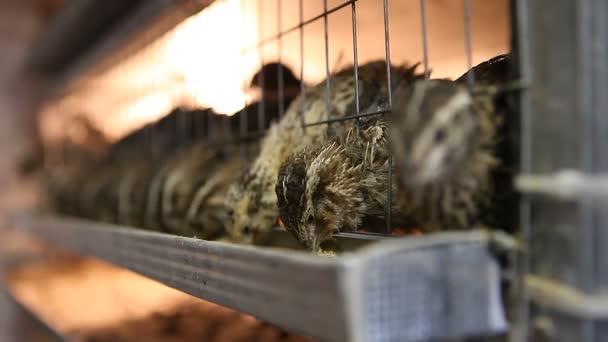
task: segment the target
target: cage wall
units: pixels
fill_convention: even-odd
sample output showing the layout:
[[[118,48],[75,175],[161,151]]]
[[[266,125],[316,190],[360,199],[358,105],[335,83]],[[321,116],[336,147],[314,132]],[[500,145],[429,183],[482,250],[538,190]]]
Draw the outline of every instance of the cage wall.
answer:
[[[561,341],[571,340],[600,341],[605,339],[605,307],[604,303],[605,281],[603,269],[606,259],[601,246],[605,238],[606,220],[601,208],[604,204],[606,163],[604,150],[607,137],[604,93],[606,88],[606,23],[608,8],[603,1],[571,2],[567,1],[547,2],[517,1],[518,47],[524,80],[530,89],[522,95],[522,176],[519,181],[520,189],[527,193],[523,203],[522,227],[529,240],[529,258],[526,267],[531,274],[527,277],[529,297],[531,301],[530,332],[532,337]]]

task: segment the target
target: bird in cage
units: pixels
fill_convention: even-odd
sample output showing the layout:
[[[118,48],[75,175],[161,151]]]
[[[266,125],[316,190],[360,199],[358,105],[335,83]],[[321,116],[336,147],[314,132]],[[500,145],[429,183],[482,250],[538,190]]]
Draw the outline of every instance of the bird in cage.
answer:
[[[153,160],[142,158],[133,158],[128,168],[125,168],[121,177],[118,182],[115,191],[117,195],[118,207],[118,221],[123,225],[145,228],[144,216],[148,195],[148,188],[152,181],[157,170],[157,163]]]
[[[225,199],[229,186],[237,180],[243,169],[249,164],[250,160],[246,156],[255,154],[258,143],[251,143],[246,145],[241,145],[241,151],[231,151],[223,160],[219,161],[213,172],[209,176],[204,183],[197,187],[193,195],[185,217],[177,233],[181,235],[194,236],[204,239],[216,239],[226,235],[226,225],[230,220],[229,214],[230,208],[226,206]],[[243,152],[243,156],[238,152]]]
[[[78,215],[79,207],[77,196],[79,187],[86,179],[86,174],[92,170],[91,166],[95,163],[100,156],[106,153],[109,143],[107,139],[84,114],[71,117],[66,123],[66,135],[48,149],[46,158],[52,167],[42,173],[51,207],[60,212],[72,215]]]
[[[183,219],[186,215],[196,189],[204,184],[207,178],[214,170],[220,160],[220,152],[211,145],[206,142],[202,142],[181,153],[177,158],[169,162],[169,168],[162,180],[160,202],[160,216],[163,228],[170,232],[178,232],[182,230],[182,225]]]
[[[450,229],[468,229],[478,226],[504,227],[506,223],[492,217],[496,199],[497,183],[510,184],[509,173],[504,173],[503,156],[497,148],[500,141],[506,138],[500,132],[508,116],[504,115],[504,108],[496,108],[496,97],[499,87],[495,85],[507,79],[505,63],[509,63],[509,57],[492,63],[482,63],[477,70],[472,70],[479,82],[469,90],[465,74],[458,81],[438,80],[418,81],[412,86],[398,88],[394,93],[394,104],[390,124],[390,139],[400,192],[407,198],[411,218],[427,231]],[[510,185],[500,191],[510,192]]]
[[[125,225],[146,226],[145,213],[149,189],[158,169],[158,165],[162,165],[168,158],[196,143],[205,137],[205,130],[203,126],[205,117],[214,113],[209,110],[187,109],[179,107],[173,110],[166,116],[158,120],[130,133],[111,146],[110,150],[98,163],[98,169],[91,177],[85,188],[94,189],[93,185],[97,183],[97,194],[92,194],[90,189],[87,203],[95,204],[97,215],[114,218],[113,220]]]
[[[354,231],[365,227],[367,231],[386,232],[387,194],[389,171],[389,161],[388,130],[385,119],[381,117],[365,118],[341,136],[319,145],[310,147],[291,156],[281,165],[276,186],[276,194],[281,221],[284,228],[306,247],[315,252],[334,251],[337,247],[332,235],[341,231]],[[405,205],[393,185],[392,224],[401,227],[415,227],[403,209]]]
[[[262,242],[278,220],[279,215],[275,190],[281,164],[291,155],[309,146],[321,143],[327,140],[329,136],[342,134],[349,127],[342,123],[327,124],[323,120],[340,118],[356,113],[356,92],[354,70],[351,66],[337,73],[329,78],[329,100],[326,96],[327,83],[324,81],[313,87],[309,88],[293,102],[280,122],[270,128],[263,140],[259,154],[250,167],[231,188],[227,197],[227,204],[232,210],[232,221],[229,227],[229,233],[235,240],[247,242]],[[358,76],[359,104],[360,108],[368,108],[372,106],[372,102],[387,103],[387,85],[388,81],[387,66],[384,61],[374,61],[358,67]],[[390,71],[393,82],[399,79],[398,75],[407,75],[413,80],[415,68],[390,66]],[[314,125],[304,125],[301,123],[321,123]]]
[[[387,223],[385,219],[388,209],[388,191],[389,158],[388,130],[383,114],[364,118],[346,123],[348,130],[342,135],[296,153],[291,156],[281,165],[276,186],[276,193],[282,226],[308,248],[318,252],[321,247],[335,249],[333,234],[342,231],[355,231],[363,228],[368,231],[385,232]],[[390,224],[407,229],[415,227],[404,210],[403,198],[394,195],[391,207],[392,218]],[[416,64],[414,67],[392,75],[392,88],[405,87],[423,76],[415,73]],[[388,108],[387,88],[383,88],[363,112],[373,112]]]
[[[118,223],[118,211],[116,198],[113,193],[116,183],[125,167],[125,161],[111,165],[102,165],[98,162],[94,163],[98,167],[89,171],[84,177],[85,179],[82,183],[77,195],[77,200],[79,204],[79,214],[85,217],[111,223]]]
[[[513,187],[514,176],[519,170],[520,115],[514,102],[518,97],[512,95],[518,86],[514,76],[515,66],[511,54],[503,54],[492,58],[473,67],[470,71],[473,75],[473,80],[483,87],[483,85],[495,88],[490,92],[496,92],[493,98],[494,110],[500,121],[496,133],[497,137],[494,148],[494,152],[499,162],[497,166],[492,169],[491,177],[493,186],[490,202],[490,209],[482,212],[481,221],[490,226],[497,227],[510,231],[515,230],[518,224],[519,194]],[[468,72],[457,78],[456,82],[467,82]]]
[[[213,173],[220,156],[213,150],[217,147],[209,145],[201,146],[171,161],[171,165],[161,171],[155,179],[155,183],[151,187],[155,193],[150,197],[149,210],[149,221],[156,221],[161,223],[163,229],[173,232],[184,233],[183,219],[198,187],[206,184],[208,176]],[[262,92],[262,97],[265,107],[265,125],[279,117],[279,102],[288,105],[297,94],[301,83],[287,66],[277,63],[270,63],[265,65],[254,76],[250,84],[250,88],[259,88]],[[253,103],[246,108],[231,116],[207,114],[207,122],[218,129],[213,136],[207,138],[219,139],[226,143],[231,137],[239,134],[244,115],[248,116],[248,124],[245,128],[246,132],[251,133],[256,131],[258,103]],[[282,82],[279,82],[279,75],[282,75]],[[222,147],[223,152],[227,151],[227,147]],[[160,213],[154,212],[160,208]],[[160,200],[160,205],[155,202]],[[263,79],[263,83],[259,82]]]
[[[229,125],[233,134],[240,134],[243,127],[247,134],[261,133],[266,128],[273,122],[279,119],[279,116],[285,111],[300,92],[301,82],[294,74],[292,70],[284,64],[278,63],[266,63],[252,78],[249,85],[249,90],[258,92],[259,100],[248,105],[243,109],[229,117]],[[260,103],[263,107],[263,117],[260,117]],[[278,81],[282,78],[282,82]]]

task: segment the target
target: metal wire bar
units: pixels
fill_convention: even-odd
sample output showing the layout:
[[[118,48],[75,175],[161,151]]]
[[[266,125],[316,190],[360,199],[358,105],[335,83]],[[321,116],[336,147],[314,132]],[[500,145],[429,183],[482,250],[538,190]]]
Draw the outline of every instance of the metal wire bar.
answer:
[[[474,87],[475,83],[475,79],[474,74],[472,71],[473,62],[472,53],[472,41],[471,18],[471,5],[470,0],[463,0],[464,4],[464,25],[465,41],[465,45],[467,65],[467,80],[470,90]]]
[[[423,53],[424,75],[425,79],[429,79],[430,77],[429,65],[428,44],[427,20],[426,11],[426,0],[420,0],[421,22],[422,43]]]
[[[517,178],[515,184],[516,188],[521,192],[529,194],[543,195],[559,199],[565,201],[578,201],[591,199],[604,202],[608,201],[608,174],[597,174],[586,173],[576,170],[562,170],[557,172],[541,174],[520,174]]]
[[[217,130],[216,115],[207,115],[208,125],[207,123],[208,130],[208,134],[207,136],[209,137],[210,141],[217,141],[218,139],[216,136]]]
[[[395,238],[394,236],[383,234],[385,233],[380,233],[366,232],[358,231],[356,232],[339,232],[334,234],[334,237],[345,238],[353,238],[358,239],[373,240],[377,241],[386,239],[391,238]]]
[[[266,95],[264,89],[264,73],[260,72],[258,75],[258,84],[261,90],[261,96],[260,100],[258,104],[258,130],[263,131],[265,127],[265,97]],[[264,37],[264,21],[263,12],[264,14],[263,0],[258,0],[258,29],[260,37]],[[264,49],[260,48],[258,51],[260,62],[260,64],[263,68],[264,64]]]
[[[246,97],[244,107],[239,114],[239,141],[243,141],[246,137],[248,133],[248,120],[249,112],[248,108],[249,102]],[[239,154],[242,159],[245,159],[247,156],[247,150],[244,146],[244,144],[239,144]],[[242,10],[242,13],[247,13],[247,0],[240,0],[240,6]],[[247,31],[247,24],[242,25],[243,30],[242,34],[245,38]],[[241,52],[241,58],[245,58],[245,54]],[[242,19],[244,20],[244,16]]]
[[[279,35],[286,35],[305,26],[310,24],[335,12],[349,5],[358,1],[359,0],[348,0],[341,4],[330,9],[326,9],[321,13],[305,21],[304,22],[302,17],[299,24],[279,33],[279,34],[260,40],[256,45],[245,48],[243,52],[255,51],[264,46],[277,40]]]
[[[517,54],[516,59],[519,69],[519,77],[522,83],[527,85],[531,83],[532,68],[530,57],[531,53],[529,45],[531,41],[530,35],[528,6],[522,0],[517,0],[512,2],[512,10],[516,20],[512,20],[512,24],[517,26],[514,36],[513,47]],[[517,329],[510,334],[510,341],[527,341],[529,336],[530,303],[529,294],[524,280],[530,269],[530,253],[522,253],[518,258],[516,268],[518,282],[516,282],[518,299],[517,306]],[[524,89],[520,94],[519,99],[520,119],[521,123],[520,128],[520,172],[527,173],[532,172],[532,136],[531,101],[529,92]],[[530,251],[531,227],[531,199],[529,195],[522,194],[519,205],[519,221],[522,247],[524,251]]]
[[[392,111],[392,89],[391,73],[390,50],[389,22],[388,9],[388,0],[384,0],[383,4],[384,26],[385,55],[387,71],[387,86],[388,106],[388,110]],[[390,235],[391,231],[392,201],[392,172],[393,156],[389,145],[388,154],[388,175],[387,198],[386,219],[387,223],[386,230],[386,234]]]
[[[357,31],[357,25],[356,4],[353,2],[351,5],[352,34],[353,40],[353,56],[355,84],[355,107],[357,117],[360,113],[360,107],[359,88],[358,65],[358,47],[357,42],[358,44]],[[357,119],[357,126],[360,127],[360,121],[361,120]]]
[[[220,123],[221,125],[221,130],[223,138],[222,140],[228,141],[232,141],[234,139],[233,134],[233,133],[230,126],[230,122],[227,116],[223,115],[222,114]],[[220,145],[220,150],[222,150],[227,158],[232,158],[231,154],[234,150],[227,148],[225,148],[225,144]]]
[[[299,74],[300,80],[300,118],[301,124],[305,132],[306,126],[304,114],[305,102],[306,92],[304,80],[304,41],[303,8],[303,0],[299,0],[299,26],[298,24],[299,32],[299,41],[300,45],[299,50],[300,56],[300,70]]]
[[[278,35],[277,39],[278,49],[278,118],[280,119],[284,112],[284,100],[283,96],[284,92],[283,71],[282,62],[282,40],[283,36],[281,32],[282,24],[282,0],[277,0],[277,27]]]
[[[326,14],[324,17],[324,41],[325,55],[326,77],[325,81],[326,85],[326,114],[327,120],[331,119],[330,118],[331,104],[331,88],[330,79],[329,56],[329,47],[328,24],[328,15]],[[327,13],[327,4],[327,0],[323,0],[324,13]],[[329,125],[328,130],[332,129]],[[328,120],[328,125],[331,123]]]
[[[333,123],[338,122],[342,122],[346,121],[353,120],[360,118],[368,117],[378,115],[382,115],[388,113],[390,113],[391,109],[381,109],[374,111],[365,113],[357,115],[351,115],[338,118],[334,118],[330,119],[306,124],[305,127],[309,127],[319,125]]]

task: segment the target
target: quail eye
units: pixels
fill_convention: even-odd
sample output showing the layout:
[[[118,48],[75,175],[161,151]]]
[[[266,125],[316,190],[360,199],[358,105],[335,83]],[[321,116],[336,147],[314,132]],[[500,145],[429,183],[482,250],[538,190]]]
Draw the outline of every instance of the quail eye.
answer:
[[[446,133],[445,129],[441,129],[437,130],[434,137],[434,141],[437,143],[441,143],[445,138],[446,137]]]
[[[314,219],[314,215],[309,215],[307,221],[308,224],[313,223],[315,218]]]
[[[249,226],[245,226],[243,229],[243,233],[247,235],[249,235],[251,231],[250,227]]]

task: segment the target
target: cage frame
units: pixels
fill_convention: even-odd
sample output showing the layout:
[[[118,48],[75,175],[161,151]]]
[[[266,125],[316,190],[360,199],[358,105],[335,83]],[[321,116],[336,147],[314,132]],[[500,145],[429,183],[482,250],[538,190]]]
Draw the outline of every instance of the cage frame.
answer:
[[[412,239],[383,240],[355,252],[331,259],[285,249],[270,249],[189,238],[78,219],[58,218],[24,211],[14,217],[14,225],[22,232],[38,236],[54,245],[80,255],[92,256],[135,272],[192,295],[251,315],[286,329],[330,341],[391,341],[396,339],[423,340],[469,336],[489,336],[504,333],[508,325],[500,295],[501,278],[498,263],[491,251],[494,237],[483,231],[441,233]],[[411,324],[388,318],[385,312],[391,312],[398,317],[411,317]],[[390,288],[391,297],[379,300],[378,293],[384,293]],[[445,312],[460,313],[446,316]]]
[[[520,312],[528,326],[523,326],[520,338],[546,338],[556,341],[602,341],[608,338],[606,324],[608,303],[605,295],[606,277],[601,265],[605,264],[608,256],[602,251],[601,243],[606,241],[607,218],[602,208],[608,195],[606,173],[608,169],[604,150],[608,145],[608,118],[602,111],[608,102],[603,94],[607,87],[606,57],[608,53],[608,5],[600,0],[570,1],[541,1],[517,0],[516,5],[517,27],[519,40],[515,45],[520,62],[522,81],[529,86],[521,95],[522,135],[521,140],[522,173],[517,180],[517,186],[525,195],[522,201],[521,226],[529,252],[521,264],[522,278],[525,274],[524,298]]]

